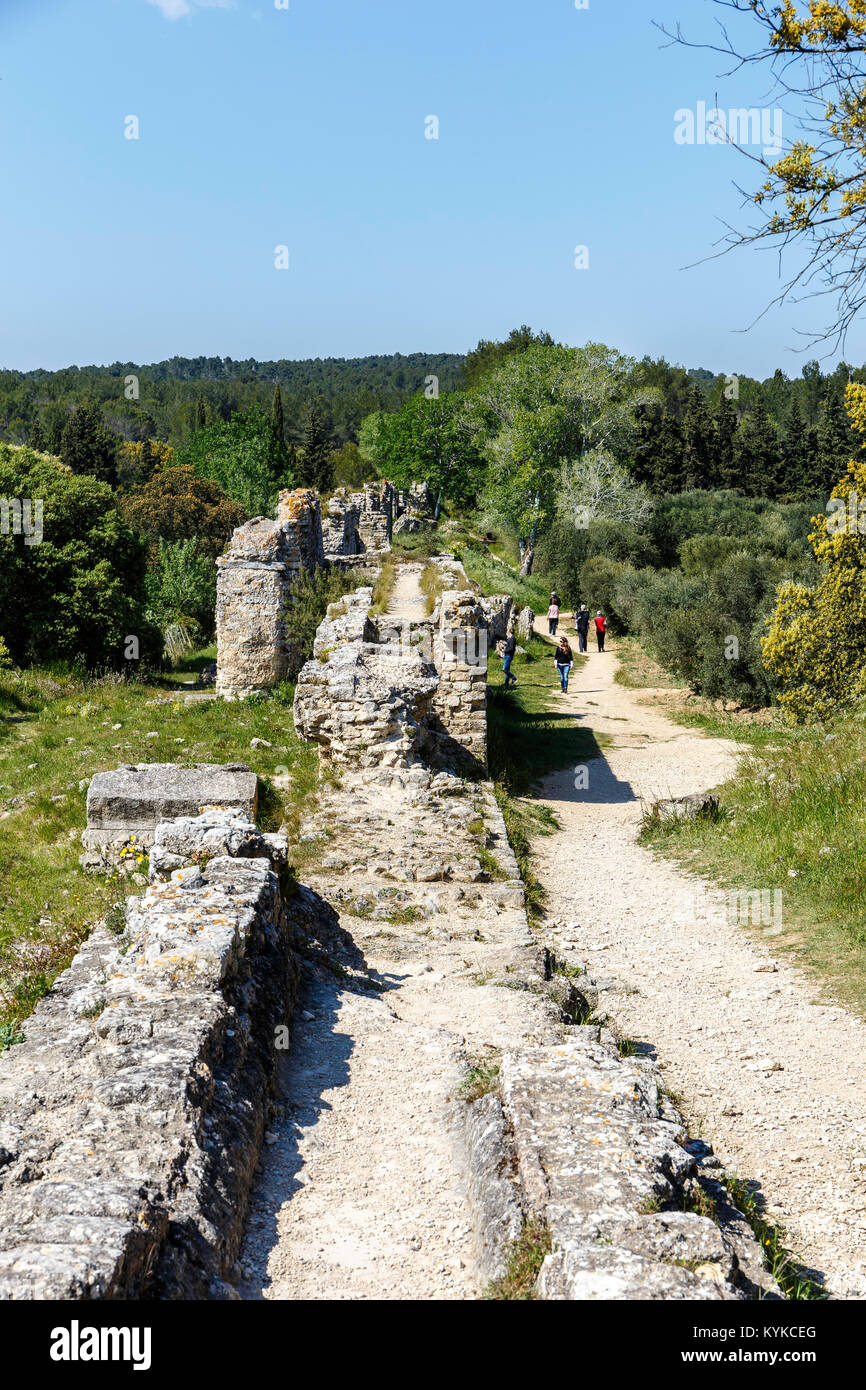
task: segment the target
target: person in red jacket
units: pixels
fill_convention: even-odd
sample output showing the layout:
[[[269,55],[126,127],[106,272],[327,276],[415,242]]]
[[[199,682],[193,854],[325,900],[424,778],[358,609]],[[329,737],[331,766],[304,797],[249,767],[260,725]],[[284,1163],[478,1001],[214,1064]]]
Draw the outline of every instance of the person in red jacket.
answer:
[[[604,643],[606,628],[606,621],[601,611],[598,611],[594,620],[595,624],[598,648],[599,653],[604,651]]]

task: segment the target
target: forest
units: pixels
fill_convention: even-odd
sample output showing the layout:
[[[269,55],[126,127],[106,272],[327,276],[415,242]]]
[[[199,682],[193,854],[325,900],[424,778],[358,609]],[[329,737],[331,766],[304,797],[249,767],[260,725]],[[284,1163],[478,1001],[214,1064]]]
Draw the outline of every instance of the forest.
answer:
[[[866,388],[866,367],[840,363],[830,372],[809,360],[795,377],[778,369],[765,380],[627,356],[600,343],[571,348],[523,324],[501,340],[482,340],[468,353],[269,362],[201,358],[0,375],[0,496],[43,499],[45,540],[26,550],[23,535],[0,535],[0,659],[19,664],[64,661],[124,669],[123,638],[133,632],[143,662],[160,664],[212,639],[216,558],[241,519],[272,512],[280,487],[307,485],[323,493],[386,476],[400,486],[424,479],[437,495],[436,516],[462,517],[482,549],[492,544],[516,560],[529,547],[535,569],[567,602],[603,608],[614,631],[634,633],[663,666],[701,693],[760,706],[777,700],[798,720],[847,698],[851,672],[836,659],[831,691],[816,695],[802,659],[812,606],[827,601],[828,553],[814,521],[845,491],[861,447],[857,403]],[[845,630],[841,650],[853,649],[858,633]]]

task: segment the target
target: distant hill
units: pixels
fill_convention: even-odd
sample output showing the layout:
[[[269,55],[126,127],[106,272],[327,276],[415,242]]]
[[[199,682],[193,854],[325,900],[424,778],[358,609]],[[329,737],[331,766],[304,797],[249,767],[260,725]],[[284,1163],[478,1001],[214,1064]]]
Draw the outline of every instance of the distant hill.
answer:
[[[462,387],[462,353],[416,353],[358,357],[265,361],[212,357],[176,357],[153,364],[115,362],[108,366],[73,366],[55,371],[0,371],[0,436],[14,442],[26,441],[36,420],[49,437],[54,424],[85,396],[101,403],[107,425],[128,439],[158,438],[182,444],[194,426],[199,398],[210,416],[228,417],[232,411],[258,404],[269,411],[275,383],[281,386],[286,424],[290,434],[299,431],[306,406],[314,397],[328,405],[337,439],[352,438],[365,415],[376,409],[393,410],[425,385],[426,377],[437,376],[441,392]],[[128,377],[137,377],[138,399],[127,399]]]

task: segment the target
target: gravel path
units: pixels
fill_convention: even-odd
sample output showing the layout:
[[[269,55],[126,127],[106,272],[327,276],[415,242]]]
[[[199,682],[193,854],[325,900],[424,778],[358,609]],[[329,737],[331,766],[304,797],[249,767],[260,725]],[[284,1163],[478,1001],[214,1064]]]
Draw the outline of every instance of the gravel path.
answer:
[[[421,621],[427,616],[426,603],[426,596],[420,588],[420,577],[424,567],[420,564],[411,562],[398,565],[395,580],[386,611],[386,616],[403,621]]]
[[[781,958],[775,961],[765,940],[775,930],[732,925],[700,905],[701,882],[635,844],[643,798],[703,791],[729,776],[736,762],[734,745],[683,729],[614,680],[616,653],[591,654],[582,670],[574,672],[564,704],[591,727],[613,739],[602,757],[587,764],[588,779],[568,769],[547,779],[541,797],[558,815],[561,831],[537,844],[539,874],[561,926],[551,934],[565,950],[571,946],[604,988],[600,1007],[622,1032],[654,1054],[699,1136],[711,1143],[727,1168],[759,1183],[770,1214],[785,1226],[796,1256],[823,1277],[833,1298],[866,1298],[866,1092],[861,1081],[866,1025],[842,1008],[815,1002],[816,986]]]

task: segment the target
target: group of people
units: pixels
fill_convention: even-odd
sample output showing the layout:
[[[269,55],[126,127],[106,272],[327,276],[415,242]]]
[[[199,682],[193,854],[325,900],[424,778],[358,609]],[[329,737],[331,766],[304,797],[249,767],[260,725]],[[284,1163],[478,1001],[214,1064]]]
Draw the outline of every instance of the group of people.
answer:
[[[575,655],[564,633],[559,639],[554,658],[563,693],[567,693],[569,675]],[[503,659],[503,670],[506,688],[511,684],[516,685],[517,681],[511,669],[517,645],[513,627],[509,627],[507,636],[500,648]],[[586,653],[591,616],[584,603],[575,614],[575,630],[578,636],[579,652]],[[549,635],[556,636],[560,615],[561,603],[555,591],[551,595],[548,611]],[[600,609],[594,619],[598,650],[603,653],[606,630],[606,620]]]

